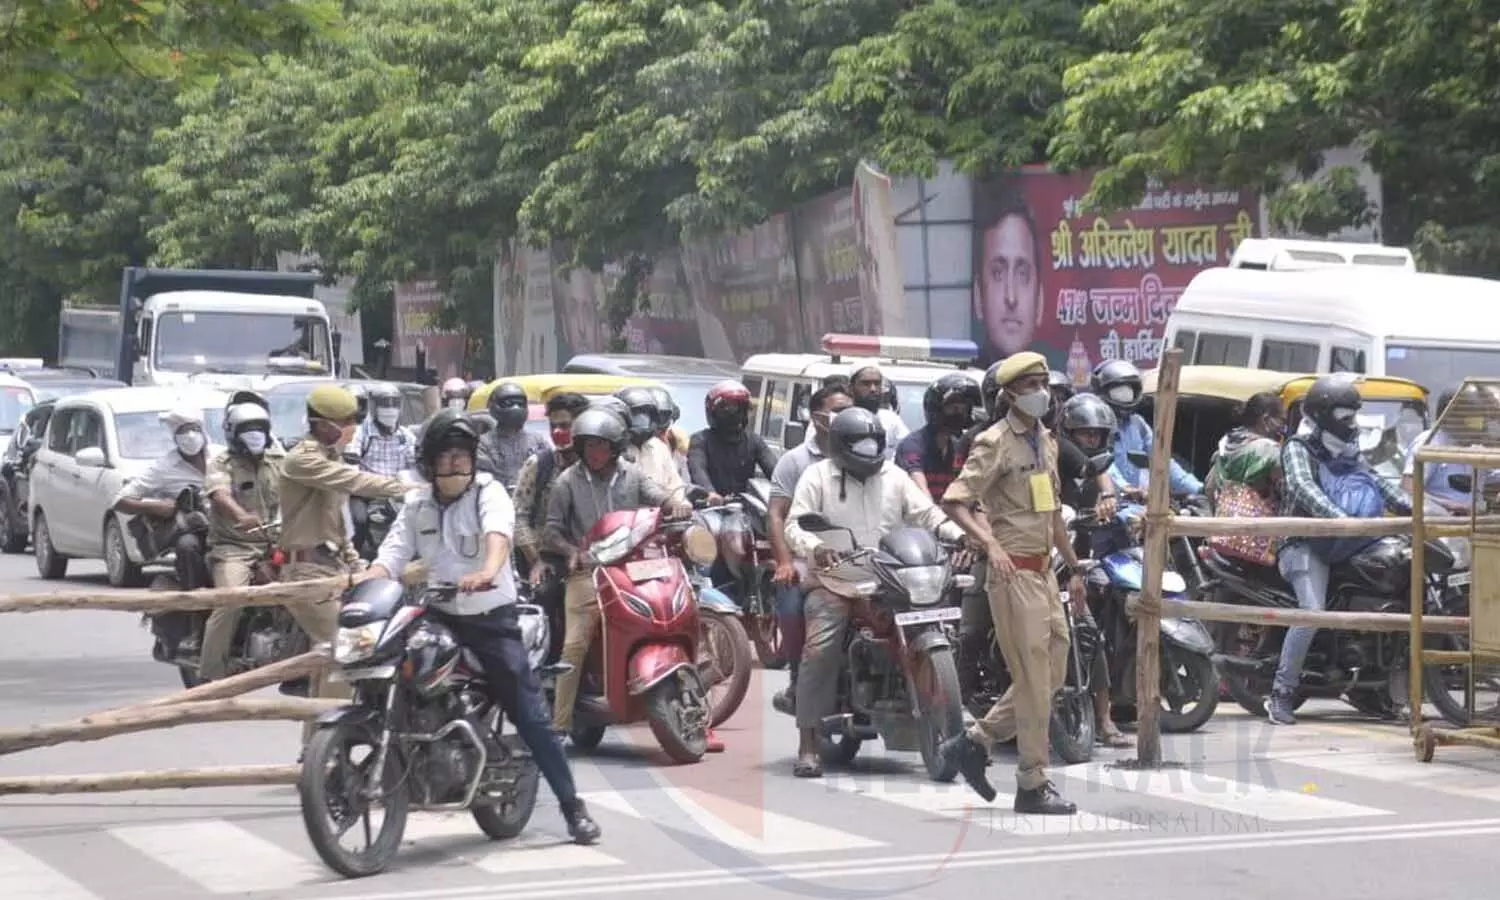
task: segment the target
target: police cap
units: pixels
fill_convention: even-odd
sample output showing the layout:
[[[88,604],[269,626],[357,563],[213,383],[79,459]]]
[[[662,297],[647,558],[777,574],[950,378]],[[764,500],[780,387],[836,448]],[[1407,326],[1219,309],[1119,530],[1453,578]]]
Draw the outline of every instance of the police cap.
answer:
[[[1022,351],[1009,356],[1000,363],[996,375],[996,382],[1002,386],[1007,385],[1024,376],[1035,374],[1048,375],[1048,362],[1042,354],[1031,351]]]
[[[354,419],[358,409],[358,403],[355,396],[349,390],[332,383],[316,386],[307,396],[306,404],[310,416],[324,419],[331,422],[340,422]]]

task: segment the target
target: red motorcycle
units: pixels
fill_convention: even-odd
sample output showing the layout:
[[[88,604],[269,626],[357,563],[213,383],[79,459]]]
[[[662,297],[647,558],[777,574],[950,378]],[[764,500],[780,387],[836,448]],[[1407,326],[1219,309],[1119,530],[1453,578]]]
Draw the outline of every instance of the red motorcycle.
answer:
[[[571,739],[581,750],[597,746],[608,726],[648,722],[653,734],[669,757],[679,763],[697,762],[706,753],[711,710],[698,662],[700,626],[697,598],[679,554],[702,566],[712,561],[715,552],[713,536],[691,520],[666,521],[658,508],[609,512],[587,533],[588,554],[597,564],[593,574],[600,614],[600,633],[591,644],[575,708]],[[546,676],[545,686],[550,700],[554,696],[555,674]]]

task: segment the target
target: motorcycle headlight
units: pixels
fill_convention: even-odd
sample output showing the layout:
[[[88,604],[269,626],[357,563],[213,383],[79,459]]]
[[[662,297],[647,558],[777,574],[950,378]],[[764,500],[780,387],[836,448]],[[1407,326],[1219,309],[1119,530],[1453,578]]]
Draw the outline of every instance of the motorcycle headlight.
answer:
[[[334,642],[334,660],[341,665],[356,663],[367,658],[373,654],[386,623],[379,621],[352,628],[340,628],[336,634]]]
[[[924,566],[896,570],[895,577],[909,595],[913,606],[927,606],[938,602],[941,598],[946,579],[946,571],[944,566]]]
[[[1187,589],[1186,582],[1179,573],[1168,571],[1163,571],[1162,576],[1161,589],[1163,593],[1168,595],[1185,593]]]
[[[1462,538],[1440,538],[1436,540],[1453,558],[1454,562],[1453,567],[1455,571],[1468,571],[1472,565],[1472,557],[1470,540]]]
[[[703,566],[711,565],[717,557],[717,543],[714,536],[707,527],[695,523],[686,530],[683,535],[683,550],[688,559],[696,565]]]

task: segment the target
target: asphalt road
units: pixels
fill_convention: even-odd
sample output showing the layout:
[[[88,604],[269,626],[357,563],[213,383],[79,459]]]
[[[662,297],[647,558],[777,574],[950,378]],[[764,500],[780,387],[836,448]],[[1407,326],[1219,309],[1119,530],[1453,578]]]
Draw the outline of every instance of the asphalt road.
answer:
[[[868,745],[855,768],[812,783],[790,777],[794,729],[768,702],[785,677],[768,672],[723,733],[730,750],[689,768],[662,766],[647,732],[617,730],[594,755],[575,757],[578,779],[606,835],[595,848],[566,844],[555,804],[539,805],[531,830],[516,842],[490,844],[465,817],[415,816],[394,871],[356,883],[342,881],[321,866],[306,840],[291,787],[0,798],[0,900],[198,900],[202,898],[412,900],[658,895],[675,897],[707,891],[731,900],[798,896],[836,900],[1018,896],[1134,900],[1213,897],[1272,898],[1493,898],[1495,836],[1500,835],[1500,758],[1477,750],[1445,747],[1430,766],[1415,763],[1403,728],[1363,723],[1339,703],[1309,704],[1298,727],[1274,729],[1227,707],[1199,734],[1167,738],[1167,758],[1184,766],[1143,774],[1109,767],[1132,751],[1101,751],[1093,764],[1054,770],[1059,788],[1081,806],[1078,816],[1062,819],[1015,816],[1005,794],[989,808],[959,785],[930,785],[915,754],[883,754]],[[0,729],[67,718],[172,692],[179,687],[175,672],[149,659],[150,638],[132,614],[82,612],[7,615],[0,659]],[[0,775],[101,772],[190,766],[292,762],[299,726],[289,723],[200,725],[0,757]],[[46,592],[59,586],[38,581],[30,557],[0,557],[0,593]],[[69,586],[104,587],[101,566],[74,563]],[[990,772],[1003,792],[1012,784],[1013,759],[1001,752]]]

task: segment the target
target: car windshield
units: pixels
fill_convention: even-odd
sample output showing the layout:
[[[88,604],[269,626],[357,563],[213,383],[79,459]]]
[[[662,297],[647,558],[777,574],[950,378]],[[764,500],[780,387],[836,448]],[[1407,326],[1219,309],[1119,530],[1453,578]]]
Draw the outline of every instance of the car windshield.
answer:
[[[0,434],[13,433],[26,413],[35,403],[35,397],[32,389],[22,386],[6,386],[0,389]]]
[[[319,364],[325,371],[331,371],[327,322],[313,316],[254,313],[215,312],[172,312],[158,316],[155,334],[155,365],[162,370],[194,372],[200,371],[245,374],[269,371],[271,359]]]
[[[122,458],[134,460],[155,460],[174,448],[171,433],[159,418],[163,410],[115,414],[115,422],[119,445],[119,453]],[[201,410],[211,443],[215,440],[217,429],[215,425],[223,419],[224,411],[223,406],[215,406]]]
[[[1500,348],[1475,349],[1444,347],[1422,347],[1387,345],[1385,375],[1409,379],[1436,393],[1449,388],[1455,388],[1467,378],[1489,378],[1500,377]]]

